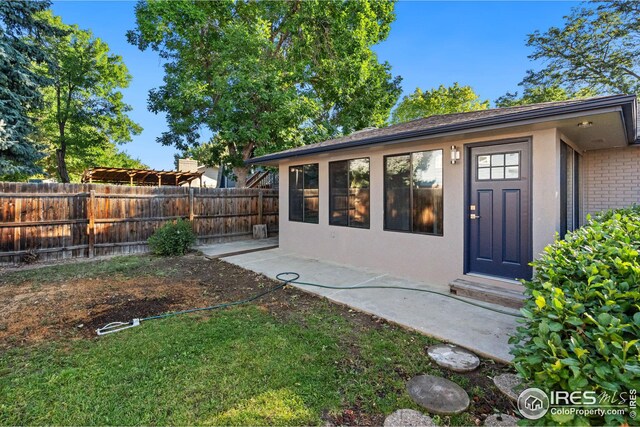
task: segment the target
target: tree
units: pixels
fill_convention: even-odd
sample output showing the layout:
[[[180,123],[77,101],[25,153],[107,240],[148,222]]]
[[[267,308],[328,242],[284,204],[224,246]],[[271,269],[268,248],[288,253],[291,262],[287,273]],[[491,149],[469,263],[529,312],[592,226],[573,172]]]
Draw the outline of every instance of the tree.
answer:
[[[8,179],[14,176],[31,174],[40,171],[36,163],[41,157],[39,148],[31,138],[34,127],[29,112],[41,102],[40,88],[47,83],[47,79],[33,72],[32,63],[46,63],[48,54],[39,43],[44,35],[50,35],[58,31],[38,17],[38,13],[48,8],[51,2],[46,1],[37,1],[17,0],[9,2],[0,2],[0,123],[0,178]]]
[[[614,0],[603,2],[586,2],[580,7],[573,9],[570,15],[566,16],[563,28],[552,27],[543,33],[536,31],[529,35],[527,45],[535,50],[528,58],[544,62],[544,67],[538,71],[530,70],[520,84],[524,89],[524,95],[520,102],[527,102],[527,98],[536,101],[543,95],[544,100],[556,100],[561,95],[571,98],[601,94],[615,93],[640,94],[640,21],[640,3],[635,0]],[[508,94],[497,101],[518,101],[517,94]]]
[[[453,86],[447,87],[441,85],[437,88],[423,92],[419,87],[411,94],[404,97],[393,112],[391,119],[392,124],[401,123],[434,115],[456,113],[487,109],[489,106],[489,100],[481,101],[477,95],[470,86],[461,86],[456,82]]]
[[[142,162],[139,158],[135,158],[125,151],[117,149],[116,145],[111,145],[110,147],[102,150],[93,157],[94,163],[85,165],[83,170],[89,167],[94,167],[101,166],[119,168],[149,169],[148,165]]]
[[[79,29],[76,25],[65,25],[60,18],[46,12],[41,15],[49,24],[64,31],[64,35],[49,36],[45,38],[45,45],[51,60],[49,64],[37,67],[37,72],[51,81],[51,85],[43,89],[45,104],[37,114],[39,121],[37,137],[47,145],[54,156],[58,176],[61,182],[71,182],[69,162],[72,166],[72,174],[77,178],[85,167],[95,166],[96,159],[106,159],[105,154],[118,154],[114,144],[131,141],[131,135],[141,133],[141,128],[126,115],[132,108],[123,102],[123,96],[119,89],[128,87],[131,77],[121,57],[110,52],[108,45],[88,31]],[[114,166],[124,160],[120,152],[120,158],[99,166]],[[53,162],[49,159],[47,163],[50,169]],[[130,163],[139,163],[132,159],[126,159]]]
[[[184,149],[209,141],[215,162],[232,167],[240,186],[246,181],[247,171],[244,161],[254,156],[297,146],[369,126],[382,125],[400,93],[400,79],[391,76],[389,63],[380,63],[370,47],[386,38],[394,18],[392,1],[366,0],[355,2],[308,0],[255,2],[226,0],[211,2],[187,1],[174,2],[154,1],[141,2],[136,5],[137,28],[128,33],[129,41],[143,50],[150,48],[158,52],[165,61],[164,85],[150,92],[149,107],[154,113],[166,112],[169,130],[157,139],[160,143]],[[202,130],[212,136],[201,142]]]
[[[511,93],[509,92],[495,101],[496,107],[507,107],[547,102],[560,101],[571,99],[588,97],[597,95],[594,91],[586,88],[581,89],[575,92],[571,92],[559,86],[535,86],[523,84],[524,88],[521,97],[517,92]]]
[[[85,170],[94,167],[113,167],[124,168],[147,169],[147,165],[143,163],[140,159],[134,158],[126,152],[118,149],[117,144],[109,143],[84,147],[80,150],[76,149],[76,146],[72,145],[68,147],[65,161],[70,180],[70,182],[79,182]],[[52,145],[45,150],[46,155],[40,163],[45,174],[45,177],[58,177],[58,164],[56,154],[56,147]]]

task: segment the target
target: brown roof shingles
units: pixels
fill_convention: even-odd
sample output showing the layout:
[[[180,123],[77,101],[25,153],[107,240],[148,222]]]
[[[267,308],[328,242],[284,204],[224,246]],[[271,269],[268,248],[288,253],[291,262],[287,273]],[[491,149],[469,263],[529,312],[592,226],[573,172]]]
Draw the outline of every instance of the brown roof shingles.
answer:
[[[267,160],[285,158],[325,149],[327,151],[335,149],[345,148],[361,141],[363,145],[370,140],[375,141],[381,139],[401,139],[405,137],[411,137],[412,133],[431,130],[436,131],[442,127],[443,132],[455,125],[466,125],[471,129],[475,124],[479,127],[485,125],[488,120],[495,121],[503,120],[507,122],[511,118],[516,118],[528,113],[544,112],[548,111],[557,114],[562,114],[562,109],[580,106],[584,106],[586,111],[591,104],[598,105],[609,100],[615,100],[630,97],[616,95],[618,96],[609,96],[542,103],[461,113],[432,116],[386,127],[359,131],[337,138],[286,150],[252,159],[247,163],[260,163],[261,159]]]

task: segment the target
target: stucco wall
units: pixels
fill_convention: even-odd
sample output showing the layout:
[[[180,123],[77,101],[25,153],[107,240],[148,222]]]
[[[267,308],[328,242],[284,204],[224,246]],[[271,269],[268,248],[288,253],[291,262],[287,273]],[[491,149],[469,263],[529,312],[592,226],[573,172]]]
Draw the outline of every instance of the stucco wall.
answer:
[[[534,257],[552,240],[559,225],[559,136],[555,129],[548,129],[508,134],[503,131],[480,138],[469,137],[465,139],[450,137],[419,141],[384,147],[375,147],[303,157],[287,161],[280,164],[280,248],[304,256],[367,268],[384,273],[415,279],[433,284],[445,285],[464,274],[464,218],[467,213],[464,208],[464,158],[454,165],[449,164],[450,145],[457,145],[464,157],[463,144],[526,137],[532,139],[532,204],[532,244]],[[444,225],[444,236],[436,236],[387,231],[383,230],[384,213],[383,198],[383,156],[427,149],[443,149]],[[370,229],[359,229],[329,225],[328,186],[328,161],[370,157]],[[308,163],[319,163],[319,225],[288,221],[288,166]]]
[[[588,151],[583,156],[584,162],[585,192],[583,204],[584,214],[596,212],[613,208],[627,207],[635,203],[640,203],[640,185],[639,181],[640,175],[639,170],[640,166],[640,147],[632,146],[630,147]]]

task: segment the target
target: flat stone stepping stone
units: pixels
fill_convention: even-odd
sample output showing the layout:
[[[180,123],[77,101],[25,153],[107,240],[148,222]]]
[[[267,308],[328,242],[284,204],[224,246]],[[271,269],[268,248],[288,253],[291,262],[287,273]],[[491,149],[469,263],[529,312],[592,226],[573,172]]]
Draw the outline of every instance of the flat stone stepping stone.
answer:
[[[470,403],[469,397],[465,390],[456,384],[444,378],[428,375],[422,375],[412,378],[407,384],[407,390],[412,399],[431,413],[442,415],[447,415],[458,414],[465,411],[468,407]]]
[[[514,374],[507,373],[498,375],[493,378],[493,382],[500,391],[510,399],[514,401],[517,401],[520,393],[523,389],[522,381],[518,375]]]
[[[436,426],[432,418],[417,411],[410,409],[401,409],[394,412],[387,417],[386,418],[383,425],[385,427],[427,427]]]
[[[467,372],[475,370],[480,365],[480,359],[474,354],[458,346],[447,344],[440,344],[429,347],[427,351],[429,356],[437,365],[456,372]]]
[[[518,418],[505,414],[492,414],[486,418],[484,422],[484,426],[501,427],[508,427],[517,426]]]

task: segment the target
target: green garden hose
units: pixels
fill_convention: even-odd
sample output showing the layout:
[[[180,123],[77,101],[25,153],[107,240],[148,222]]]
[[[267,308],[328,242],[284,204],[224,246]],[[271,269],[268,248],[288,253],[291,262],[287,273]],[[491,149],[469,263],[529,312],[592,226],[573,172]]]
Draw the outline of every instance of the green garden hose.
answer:
[[[138,326],[141,322],[175,316],[190,313],[220,309],[241,305],[254,301],[266,295],[281,289],[290,284],[294,284],[319,288],[342,290],[381,289],[389,289],[419,292],[433,294],[452,299],[467,304],[505,315],[521,318],[521,314],[491,307],[461,298],[453,295],[425,289],[397,286],[373,285],[363,285],[343,287],[298,281],[300,275],[295,272],[282,272],[276,275],[276,279],[283,282],[275,286],[248,298],[242,300],[205,307],[166,313],[144,318],[136,318],[129,322],[112,322],[96,330],[98,335],[103,335]],[[289,279],[285,279],[281,276],[293,276]]]
[[[300,281],[296,280],[301,276],[295,272],[284,272],[276,275],[276,279],[284,282],[287,284],[291,283],[306,286],[321,288],[343,290],[374,289],[390,289],[410,291],[420,292],[434,294],[452,299],[474,306],[502,314],[514,317],[524,317],[521,314],[494,308],[458,297],[453,295],[425,289],[397,286],[373,285],[362,285],[347,287],[332,286]],[[283,275],[290,275],[295,276],[294,279],[286,280],[279,277]]]

